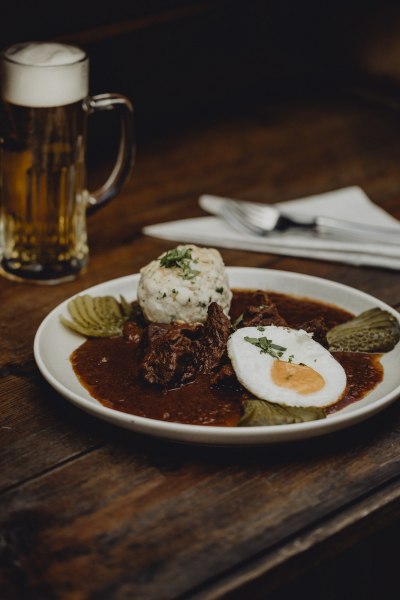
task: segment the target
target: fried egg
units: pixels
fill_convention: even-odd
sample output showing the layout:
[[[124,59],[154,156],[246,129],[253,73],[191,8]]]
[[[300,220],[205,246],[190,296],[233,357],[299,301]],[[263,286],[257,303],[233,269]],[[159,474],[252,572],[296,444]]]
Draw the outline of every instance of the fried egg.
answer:
[[[244,327],[234,332],[228,340],[228,354],[239,382],[257,398],[288,406],[309,407],[323,407],[336,403],[344,392],[347,381],[344,369],[328,350],[312,339],[312,334],[299,330],[271,325],[263,327]]]

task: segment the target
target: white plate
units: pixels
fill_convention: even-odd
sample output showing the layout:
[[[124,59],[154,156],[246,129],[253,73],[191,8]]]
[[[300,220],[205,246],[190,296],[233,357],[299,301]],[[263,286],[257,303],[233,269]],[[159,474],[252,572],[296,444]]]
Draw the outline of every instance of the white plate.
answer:
[[[392,351],[383,356],[384,377],[382,382],[363,399],[322,420],[288,425],[239,428],[202,426],[165,422],[127,414],[105,407],[95,400],[79,382],[73,371],[69,358],[72,352],[84,341],[83,337],[65,328],[58,319],[61,314],[68,316],[67,299],[50,313],[41,324],[35,337],[34,348],[35,359],[40,370],[50,385],[69,401],[92,415],[119,426],[153,436],[194,443],[238,445],[265,444],[311,438],[353,425],[377,413],[396,399],[400,393],[400,344]],[[316,277],[282,271],[252,268],[230,267],[228,271],[230,284],[233,288],[261,289],[307,297],[333,304],[356,314],[377,306],[391,313],[399,320],[399,313],[378,299],[350,287]],[[128,300],[135,300],[139,275],[135,274],[106,282],[84,291],[93,295],[123,295]]]

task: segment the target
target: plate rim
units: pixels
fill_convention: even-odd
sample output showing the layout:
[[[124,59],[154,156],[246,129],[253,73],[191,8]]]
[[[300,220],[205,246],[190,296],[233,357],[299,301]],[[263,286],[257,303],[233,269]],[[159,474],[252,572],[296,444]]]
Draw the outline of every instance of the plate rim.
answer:
[[[210,426],[169,422],[133,415],[104,406],[94,398],[90,400],[79,395],[59,381],[47,366],[40,347],[48,325],[63,312],[71,299],[83,294],[96,292],[97,288],[120,286],[137,282],[140,276],[138,272],[95,284],[82,290],[65,299],[51,310],[44,318],[36,331],[33,347],[35,361],[43,377],[54,389],[75,406],[96,417],[135,432],[155,437],[200,444],[225,445],[265,445],[270,443],[285,442],[325,435],[334,431],[349,427],[376,414],[395,401],[400,394],[400,379],[397,387],[371,403],[360,407],[354,407],[351,411],[334,413],[322,420],[282,425],[243,427]],[[395,316],[400,323],[400,314],[394,308],[372,295],[347,285],[317,276],[289,271],[259,267],[226,266],[228,276],[241,273],[271,275],[279,277],[314,282],[346,292],[355,293],[361,300],[372,301]],[[78,345],[84,341],[84,336],[79,336],[81,340]],[[312,295],[303,295],[312,299]],[[346,309],[342,304],[341,308]]]

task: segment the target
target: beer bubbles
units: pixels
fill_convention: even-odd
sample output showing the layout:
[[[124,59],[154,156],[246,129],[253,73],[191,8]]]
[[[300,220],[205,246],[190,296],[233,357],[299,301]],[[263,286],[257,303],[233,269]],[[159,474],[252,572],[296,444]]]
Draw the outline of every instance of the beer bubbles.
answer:
[[[79,48],[70,45],[57,43],[41,43],[31,42],[29,43],[13,45],[3,53],[2,70],[2,95],[4,100],[17,105],[35,107],[48,107],[65,105],[74,103],[86,97],[88,93],[88,60],[85,52]]]

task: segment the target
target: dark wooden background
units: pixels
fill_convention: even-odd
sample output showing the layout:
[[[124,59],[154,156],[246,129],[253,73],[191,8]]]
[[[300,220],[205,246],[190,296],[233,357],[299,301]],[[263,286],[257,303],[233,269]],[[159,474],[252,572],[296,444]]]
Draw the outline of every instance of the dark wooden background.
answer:
[[[396,2],[385,0],[337,0],[333,2],[283,0],[276,2],[269,0],[230,1],[226,0],[147,0],[136,1],[114,0],[110,3],[76,0],[55,3],[50,0],[31,2],[17,0],[5,6],[5,15],[0,21],[0,45],[4,47],[18,41],[54,39],[78,44],[88,51],[91,58],[91,94],[115,90],[132,98],[136,108],[138,140],[144,140],[213,115],[221,114],[240,106],[251,106],[256,102],[285,101],[322,92],[328,93],[339,85],[360,86],[373,83],[374,89],[383,88],[395,99],[397,94],[397,83],[400,79],[400,5]]]

